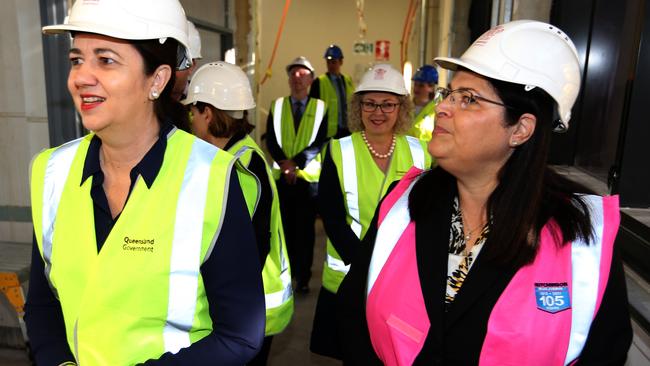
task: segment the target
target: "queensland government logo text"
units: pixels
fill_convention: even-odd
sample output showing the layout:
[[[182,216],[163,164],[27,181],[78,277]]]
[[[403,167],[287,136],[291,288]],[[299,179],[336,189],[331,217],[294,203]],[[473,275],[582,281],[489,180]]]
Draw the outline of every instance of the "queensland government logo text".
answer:
[[[154,252],[154,247],[155,239],[142,239],[140,238],[136,239],[125,236],[123,246],[123,250],[127,251],[142,252]]]

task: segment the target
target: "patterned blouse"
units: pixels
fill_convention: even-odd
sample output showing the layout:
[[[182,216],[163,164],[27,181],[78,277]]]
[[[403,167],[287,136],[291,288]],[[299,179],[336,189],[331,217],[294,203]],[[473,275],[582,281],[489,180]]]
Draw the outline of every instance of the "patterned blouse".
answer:
[[[489,229],[489,225],[485,225],[480,233],[479,237],[470,251],[466,253],[466,246],[467,244],[464,233],[462,216],[460,210],[458,198],[456,197],[454,201],[451,224],[448,263],[448,272],[445,304],[447,309],[451,305],[464,282],[471,267],[485,243]]]

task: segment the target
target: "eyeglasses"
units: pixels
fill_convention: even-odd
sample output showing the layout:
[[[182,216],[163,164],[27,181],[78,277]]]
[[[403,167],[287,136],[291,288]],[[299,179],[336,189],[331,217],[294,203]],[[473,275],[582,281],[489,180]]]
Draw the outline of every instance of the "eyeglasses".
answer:
[[[478,106],[478,101],[481,101],[505,107],[506,108],[513,108],[502,103],[495,101],[476,95],[469,90],[465,89],[460,89],[452,90],[438,86],[435,93],[434,99],[438,104],[444,100],[448,100],[453,105],[457,105],[457,101],[461,109],[465,110],[472,106]]]
[[[378,104],[373,102],[361,101],[360,103],[363,111],[365,112],[369,112],[370,113],[376,111],[377,108],[380,108],[381,112],[386,113],[392,113],[396,108],[396,107],[402,103],[398,103],[384,102],[380,104]]]

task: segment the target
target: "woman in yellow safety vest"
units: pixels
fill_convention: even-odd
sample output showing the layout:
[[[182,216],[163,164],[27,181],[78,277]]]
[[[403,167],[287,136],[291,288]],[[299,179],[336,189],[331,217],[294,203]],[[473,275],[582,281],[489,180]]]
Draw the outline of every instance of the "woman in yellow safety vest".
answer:
[[[181,102],[188,106],[191,112],[191,127],[194,134],[218,147],[231,153],[237,157],[242,165],[256,177],[257,184],[250,186],[242,186],[252,216],[258,247],[265,293],[266,317],[266,335],[262,349],[248,365],[266,365],[273,337],[287,326],[293,313],[293,299],[289,263],[282,224],[276,185],[261,149],[248,134],[253,130],[254,126],[247,121],[245,111],[256,107],[247,75],[238,67],[222,61],[204,64],[197,70],[191,81],[187,98]]]
[[[319,294],[310,346],[311,351],[330,357],[339,358],[338,336],[335,332],[335,304],[338,287],[346,274],[370,223],[376,207],[392,182],[399,180],[412,165],[423,169],[431,166],[431,158],[427,152],[425,143],[415,138],[403,135],[410,125],[413,106],[410,100],[401,74],[389,65],[382,64],[375,66],[364,75],[351,100],[348,125],[352,135],[343,138],[332,140],[327,149],[319,185],[319,209],[328,238],[327,245],[327,256],[323,271],[323,286]]]
[[[69,32],[73,39],[69,55],[71,67],[67,86],[85,128],[92,132],[86,136],[40,153],[33,160],[31,172],[31,193],[35,240],[25,321],[37,365],[173,365],[244,364],[254,357],[262,343],[264,328],[264,296],[254,234],[232,155],[174,127],[188,119],[183,106],[171,98],[175,69],[188,67],[192,56],[188,49],[187,21],[179,0],[142,0],[80,1],[75,2],[64,24],[44,27],[45,34]]]

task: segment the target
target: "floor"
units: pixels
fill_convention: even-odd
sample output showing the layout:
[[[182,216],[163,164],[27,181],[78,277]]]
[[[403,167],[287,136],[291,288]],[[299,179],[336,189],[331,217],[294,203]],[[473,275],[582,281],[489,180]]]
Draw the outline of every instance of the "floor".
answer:
[[[272,366],[297,365],[331,366],[342,364],[337,361],[326,357],[322,357],[311,353],[308,347],[314,310],[319,290],[323,263],[325,256],[325,235],[320,221],[318,220],[316,230],[317,235],[314,259],[313,277],[310,285],[311,291],[307,294],[300,294],[295,296],[295,311],[292,321],[285,331],[274,338],[268,365]],[[27,366],[31,364],[23,350],[5,349],[0,348],[0,366]],[[13,250],[11,257],[11,263],[29,261],[29,249],[25,250],[14,245],[1,244]],[[7,256],[8,251],[0,250],[0,261],[3,253]]]

